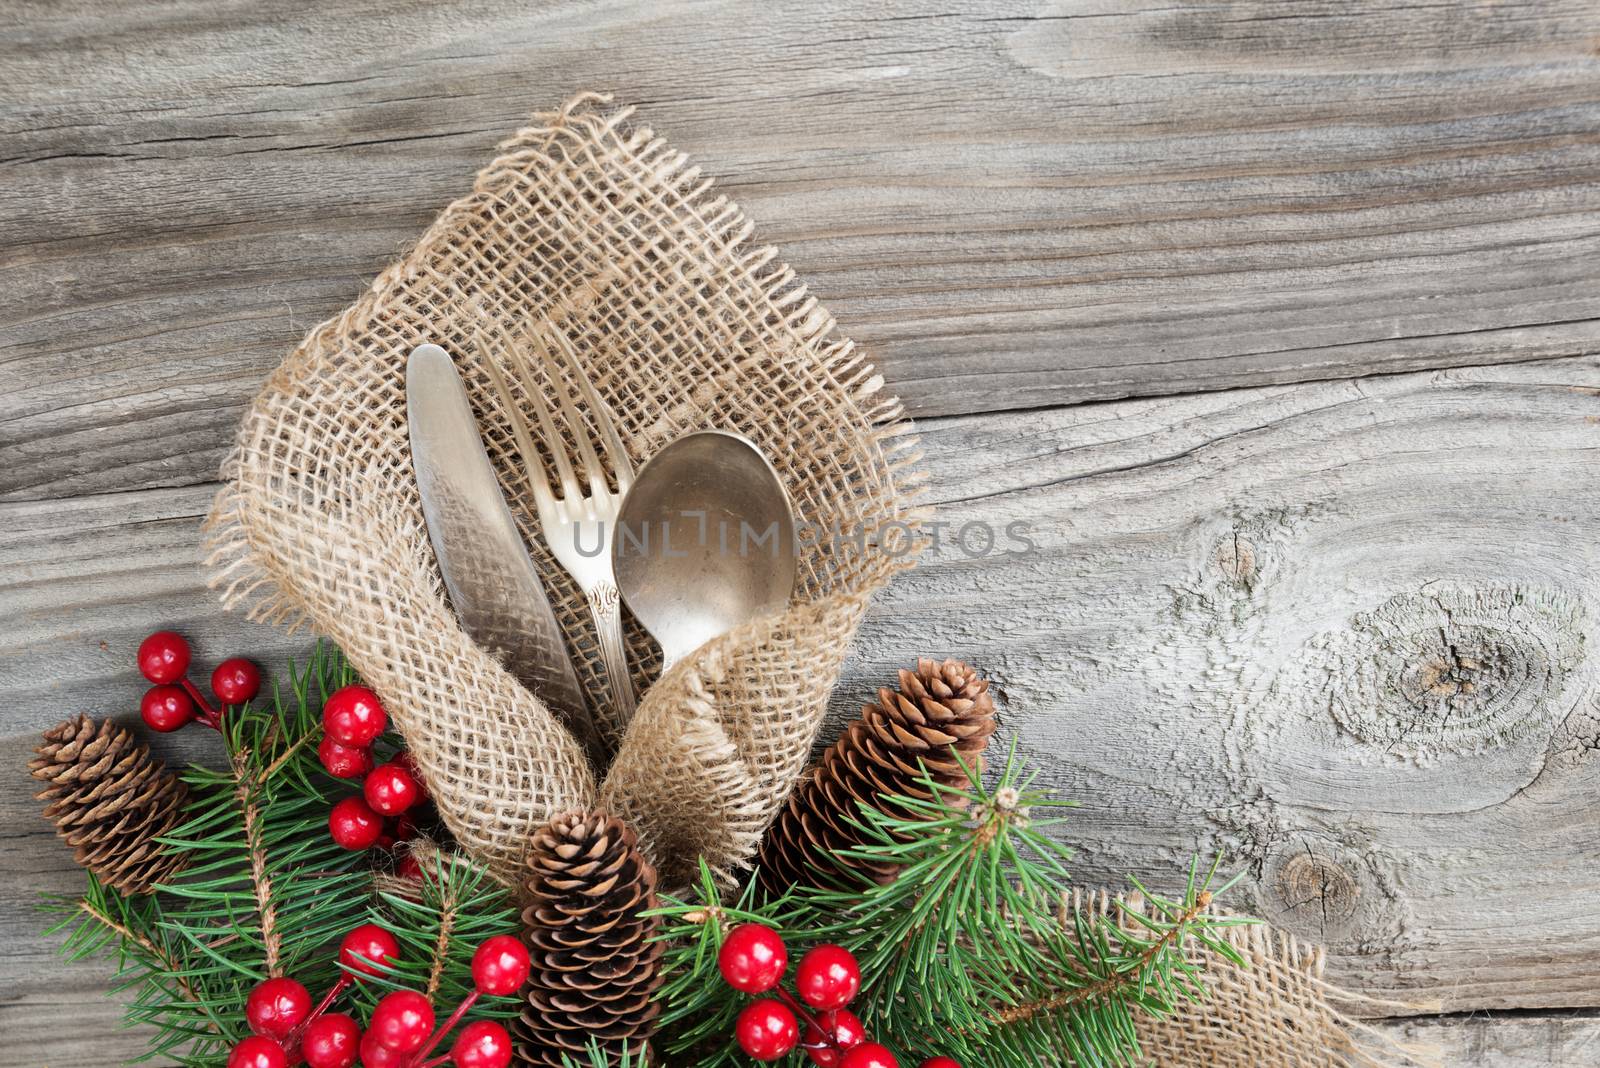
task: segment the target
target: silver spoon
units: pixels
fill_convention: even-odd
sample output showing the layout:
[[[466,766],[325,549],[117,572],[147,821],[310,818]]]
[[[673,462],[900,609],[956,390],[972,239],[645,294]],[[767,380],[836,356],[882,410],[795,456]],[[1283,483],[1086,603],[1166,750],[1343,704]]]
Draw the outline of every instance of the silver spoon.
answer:
[[[665,668],[716,637],[745,622],[784,610],[793,594],[797,568],[793,509],[778,475],[761,451],[744,437],[720,430],[690,433],[665,446],[642,467],[623,503],[612,547],[616,583],[629,610],[661,645]]]

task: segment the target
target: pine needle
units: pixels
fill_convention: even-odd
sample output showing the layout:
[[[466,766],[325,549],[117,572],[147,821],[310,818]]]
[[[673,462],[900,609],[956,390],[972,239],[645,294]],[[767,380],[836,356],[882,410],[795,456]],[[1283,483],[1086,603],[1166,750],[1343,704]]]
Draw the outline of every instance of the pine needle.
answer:
[[[1135,1029],[1139,1015],[1168,1013],[1183,999],[1204,996],[1189,948],[1198,945],[1236,957],[1212,932],[1237,921],[1211,916],[1216,865],[1204,873],[1192,865],[1182,899],[1168,900],[1133,883],[1146,908],[1119,907],[1112,915],[1065,907],[1069,852],[1052,834],[1068,804],[1037,790],[1013,753],[992,789],[970,772],[967,788],[950,792],[925,779],[933,801],[897,797],[883,806],[911,814],[903,818],[863,805],[857,821],[868,843],[845,858],[897,865],[900,877],[885,886],[867,882],[853,891],[802,889],[779,901],[759,906],[748,889],[735,903],[724,904],[709,870],[690,900],[671,900],[662,908],[666,1003],[659,1040],[669,1062],[713,1066],[744,1062],[728,1036],[743,999],[719,980],[715,956],[727,931],[742,922],[761,922],[780,931],[794,960],[809,946],[833,941],[853,950],[863,970],[863,992],[852,1006],[873,1036],[909,1063],[940,1054],[991,1068],[1035,1068],[1039,1063],[1120,1066],[1142,1063]]]
[[[320,737],[320,709],[328,694],[354,678],[339,654],[319,646],[304,670],[289,669],[288,694],[280,687],[273,697],[229,710],[221,726],[227,761],[222,768],[192,766],[182,773],[191,793],[182,822],[161,840],[165,848],[189,854],[189,864],[151,897],[125,897],[90,876],[83,898],[63,907],[64,954],[74,957],[110,951],[118,967],[113,993],[126,999],[125,1020],[152,1029],[142,1058],[195,1067],[216,1065],[245,1033],[244,1002],[252,986],[269,975],[291,975],[319,995],[339,977],[336,946],[343,933],[366,918],[370,900],[368,857],[337,848],[327,834],[328,807],[351,788],[325,776],[307,739]]]

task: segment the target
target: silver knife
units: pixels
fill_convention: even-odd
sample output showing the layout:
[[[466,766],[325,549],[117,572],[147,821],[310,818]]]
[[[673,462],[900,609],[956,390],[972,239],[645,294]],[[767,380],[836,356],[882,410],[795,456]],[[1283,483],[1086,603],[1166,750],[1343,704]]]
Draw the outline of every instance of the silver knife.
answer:
[[[518,530],[484,446],[463,383],[449,354],[437,345],[425,344],[412,350],[407,364],[406,393],[411,452],[429,535],[452,603],[468,636],[497,659],[571,729],[595,761],[595,774],[602,774],[607,750],[587,703],[537,571]]]

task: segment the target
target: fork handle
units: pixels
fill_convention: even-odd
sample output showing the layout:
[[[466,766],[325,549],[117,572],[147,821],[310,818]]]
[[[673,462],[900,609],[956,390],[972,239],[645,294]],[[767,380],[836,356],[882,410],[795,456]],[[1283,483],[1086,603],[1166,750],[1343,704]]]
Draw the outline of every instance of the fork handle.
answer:
[[[603,662],[616,713],[621,726],[626,727],[633,717],[636,705],[634,691],[623,639],[619,590],[613,582],[602,581],[587,591],[587,599],[596,627]]]

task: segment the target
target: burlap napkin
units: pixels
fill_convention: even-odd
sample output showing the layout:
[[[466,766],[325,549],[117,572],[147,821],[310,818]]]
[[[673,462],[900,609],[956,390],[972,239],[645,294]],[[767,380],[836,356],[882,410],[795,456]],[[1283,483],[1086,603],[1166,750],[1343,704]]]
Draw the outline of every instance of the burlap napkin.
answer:
[[[212,559],[228,605],[249,604],[254,617],[309,625],[337,642],[385,702],[434,791],[441,816],[459,842],[500,874],[514,879],[529,832],[559,811],[601,800],[633,824],[668,878],[683,877],[699,854],[729,873],[746,862],[801,769],[868,596],[909,561],[858,547],[886,525],[913,522],[899,405],[879,394],[881,382],[772,250],[749,244],[750,225],[677,151],[593,94],[580,96],[510,138],[476,181],[352,307],[315,329],[273,374],[245,416],[209,524]],[[603,670],[584,598],[546,551],[483,360],[546,315],[572,339],[637,463],[686,431],[716,427],[745,433],[771,457],[807,524],[843,535],[814,538],[801,559],[802,587],[791,610],[707,645],[649,688],[621,743],[602,783],[567,729],[463,633],[448,603],[428,540],[406,440],[403,364],[415,344],[436,341],[455,356],[475,401],[493,458],[596,706],[604,706]],[[635,631],[631,644],[644,686],[654,665],[650,644]]]
[[[269,379],[243,419],[208,525],[209,557],[226,603],[276,623],[305,624],[337,642],[390,709],[458,842],[502,878],[516,880],[529,833],[559,811],[600,801],[631,822],[669,884],[686,879],[701,855],[730,877],[744,866],[801,771],[844,657],[871,594],[911,560],[861,547],[915,526],[913,439],[881,382],[772,250],[749,243],[751,225],[681,154],[598,95],[583,94],[516,133],[474,183],[352,307],[315,328]],[[462,367],[503,486],[538,564],[592,701],[604,708],[603,668],[583,596],[547,554],[484,361],[546,315],[572,339],[637,463],[687,430],[722,427],[746,434],[771,457],[815,537],[801,560],[802,588],[789,611],[714,641],[654,682],[654,649],[635,627],[629,643],[645,695],[626,733],[606,722],[619,753],[602,779],[569,732],[458,626],[428,542],[407,444],[403,367],[411,348],[426,341],[444,345]],[[1212,999],[1139,1027],[1147,1050],[1160,1065],[1324,1066],[1359,1053],[1320,985],[1321,957],[1278,932],[1250,927],[1234,934],[1253,966],[1247,972],[1211,961]]]

